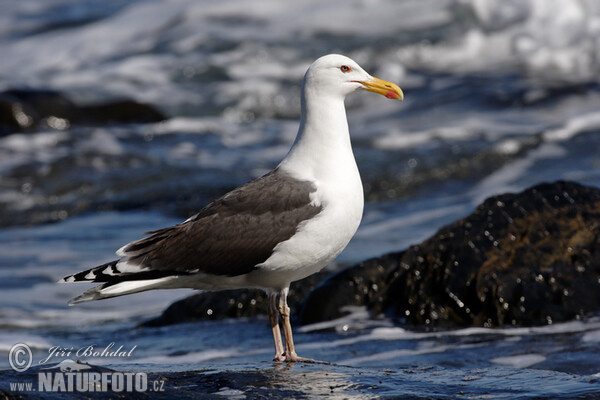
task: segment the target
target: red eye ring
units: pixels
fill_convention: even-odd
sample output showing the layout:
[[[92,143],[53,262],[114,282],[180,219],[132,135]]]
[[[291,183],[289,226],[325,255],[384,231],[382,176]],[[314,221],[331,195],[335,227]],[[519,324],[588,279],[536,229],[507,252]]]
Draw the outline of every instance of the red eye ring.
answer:
[[[350,72],[351,70],[351,68],[350,67],[346,65],[342,65],[340,68],[341,72],[346,73]]]

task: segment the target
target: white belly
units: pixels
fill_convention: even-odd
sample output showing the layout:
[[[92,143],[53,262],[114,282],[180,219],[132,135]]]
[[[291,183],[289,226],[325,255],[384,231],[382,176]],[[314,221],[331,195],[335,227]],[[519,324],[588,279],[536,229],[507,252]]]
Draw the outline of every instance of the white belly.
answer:
[[[302,279],[320,270],[336,258],[346,246],[358,228],[362,217],[364,201],[362,184],[357,170],[355,166],[353,171],[346,171],[343,181],[323,183],[317,182],[317,191],[314,195],[313,202],[322,206],[322,211],[313,218],[301,223],[296,234],[288,240],[277,245],[273,254],[263,263],[258,265],[259,269],[246,277],[247,285],[279,289],[289,286],[291,282]]]

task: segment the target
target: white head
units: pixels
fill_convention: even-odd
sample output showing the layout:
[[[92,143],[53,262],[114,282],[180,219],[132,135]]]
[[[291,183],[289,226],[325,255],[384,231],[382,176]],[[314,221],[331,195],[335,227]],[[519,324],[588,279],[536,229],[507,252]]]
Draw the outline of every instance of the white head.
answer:
[[[362,89],[381,94],[389,98],[403,100],[403,95],[402,90],[395,84],[373,77],[369,74],[357,63],[348,57],[336,54],[330,54],[325,56],[321,57],[311,64],[305,75],[303,83],[303,90],[306,95],[313,94],[321,96],[337,96],[343,99],[347,95],[359,89]]]

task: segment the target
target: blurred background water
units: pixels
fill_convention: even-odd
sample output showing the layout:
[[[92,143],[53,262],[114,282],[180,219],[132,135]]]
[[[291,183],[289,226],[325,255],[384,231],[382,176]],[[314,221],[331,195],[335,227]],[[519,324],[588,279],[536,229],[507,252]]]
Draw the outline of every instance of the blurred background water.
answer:
[[[362,92],[347,98],[350,130],[367,197],[364,220],[356,236],[331,269],[404,248],[431,235],[443,225],[470,213],[487,195],[520,190],[539,182],[566,179],[600,187],[600,3],[594,0],[351,0],[278,2],[274,0],[171,1],[11,0],[3,2],[0,24],[0,89],[57,90],[79,105],[128,99],[151,105],[167,116],[163,122],[131,124],[80,124],[61,118],[48,118],[33,130],[4,133],[0,144],[0,353],[19,340],[32,344],[38,357],[52,345],[75,346],[115,341],[137,345],[134,368],[162,369],[221,368],[270,358],[271,345],[265,320],[225,321],[187,324],[168,329],[134,328],[137,323],[156,314],[189,291],[152,292],[68,308],[65,302],[85,288],[55,285],[54,280],[78,270],[112,260],[114,250],[145,232],[181,221],[224,192],[273,168],[287,152],[298,130],[300,81],[308,65],[321,55],[336,52],[351,56],[373,75],[398,83],[406,92],[403,104]],[[524,393],[543,396],[548,380],[543,374],[517,374],[509,368],[536,368],[554,373],[556,397],[586,389],[583,382],[597,380],[600,369],[600,326],[596,320],[536,329],[416,334],[390,327],[385,320],[368,322],[360,312],[332,333],[298,332],[304,355],[372,369],[415,367],[435,368],[441,380],[416,379],[425,393],[454,389],[445,380],[471,376],[511,398]],[[498,364],[508,369],[502,380],[489,377]],[[508,391],[520,375],[524,380],[515,393]],[[572,381],[563,372],[589,377]],[[0,366],[9,367],[3,355]]]

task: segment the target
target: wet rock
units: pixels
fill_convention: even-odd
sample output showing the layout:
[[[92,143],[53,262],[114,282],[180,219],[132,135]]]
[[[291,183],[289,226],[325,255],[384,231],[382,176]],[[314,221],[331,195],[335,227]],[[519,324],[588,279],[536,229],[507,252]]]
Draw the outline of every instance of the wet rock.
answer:
[[[167,118],[160,112],[150,105],[134,102],[136,101],[124,99],[125,100],[117,100],[110,102],[92,105],[82,106],[78,108],[78,116],[74,117],[74,122],[80,124],[85,124],[89,123],[94,124],[119,123],[147,123],[163,121]]]
[[[433,237],[402,252],[371,260],[335,275],[315,289],[306,300],[300,317],[303,324],[339,318],[341,305],[367,305],[374,315],[385,311],[411,324],[443,326],[474,326],[539,325],[579,318],[587,313],[600,311],[600,190],[570,182],[556,182],[536,186],[517,194],[505,194],[489,198],[469,216],[440,229]]]
[[[299,363],[295,365],[265,361],[240,364],[220,360],[216,363],[209,361],[186,365],[166,362],[154,365],[155,370],[149,370],[148,365],[133,364],[122,369],[112,369],[86,364],[89,368],[78,373],[53,372],[50,380],[45,380],[41,387],[39,374],[50,374],[46,366],[35,366],[20,374],[9,369],[0,370],[0,399],[72,400],[76,399],[179,400],[267,399],[272,400],[369,398],[426,400],[434,398],[500,398],[515,399],[538,398],[599,400],[600,381],[590,374],[577,374],[537,368],[518,369],[499,365],[484,369],[479,365],[462,367],[433,365],[401,366],[390,369],[356,366]],[[81,384],[87,380],[100,382],[90,386]],[[127,380],[129,376],[136,378],[128,388]],[[73,390],[67,390],[70,378],[73,386]],[[64,389],[58,384],[63,381],[67,382]],[[31,384],[31,390],[25,389],[24,384]],[[549,382],[552,396],[547,396]],[[118,386],[119,380],[125,384]]]
[[[158,317],[142,323],[141,326],[162,326],[199,320],[232,318],[237,317],[252,317],[258,315],[267,315],[267,297],[264,291],[255,289],[243,289],[239,290],[204,292],[187,297],[172,304]],[[298,306],[314,286],[328,276],[329,272],[323,271],[296,282],[291,285],[288,297],[288,302],[293,314],[298,312]]]
[[[302,324],[307,324],[335,319],[346,315],[342,307],[349,306],[366,306],[370,308],[383,301],[382,290],[387,286],[386,275],[386,268],[393,264],[401,253],[394,253],[384,256],[379,259],[369,260],[338,272],[329,277],[314,288],[303,302],[300,309],[299,317]]]
[[[12,89],[0,93],[0,135],[33,130],[38,127],[48,127],[54,129],[65,129],[73,124],[94,125],[113,123],[143,123],[156,122],[166,119],[163,114],[150,105],[138,103],[132,100],[117,100],[98,104],[84,105],[75,104],[62,93],[51,90],[27,89]]]
[[[204,292],[187,297],[172,304],[157,317],[153,319],[143,322],[140,326],[151,327],[169,325],[207,319],[219,319],[239,317],[251,317],[267,313],[266,298],[264,291],[254,289],[233,290],[214,292]]]

